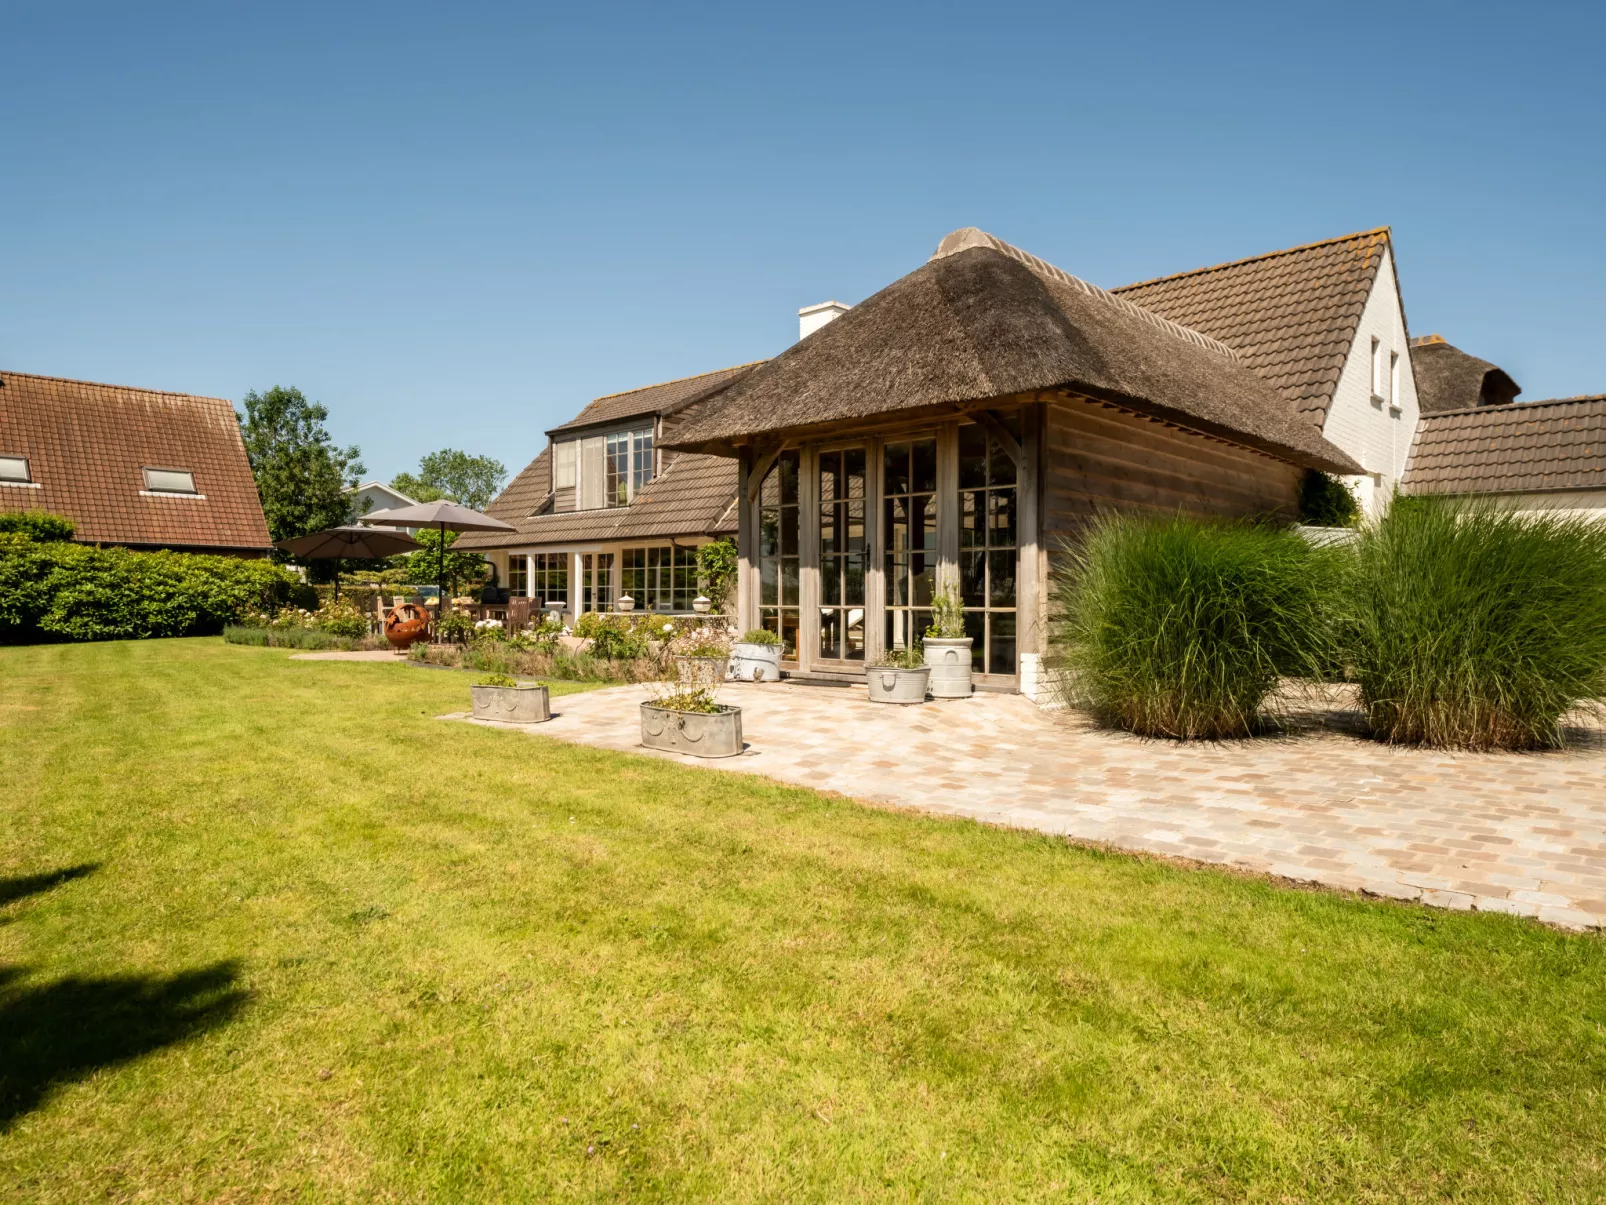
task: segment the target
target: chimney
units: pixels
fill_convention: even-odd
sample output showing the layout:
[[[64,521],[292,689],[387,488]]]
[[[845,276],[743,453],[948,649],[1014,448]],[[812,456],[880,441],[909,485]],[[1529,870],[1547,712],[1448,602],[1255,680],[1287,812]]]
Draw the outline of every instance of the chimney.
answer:
[[[837,318],[852,307],[834,300],[802,308],[798,311],[799,319],[799,340],[805,338],[814,332]]]

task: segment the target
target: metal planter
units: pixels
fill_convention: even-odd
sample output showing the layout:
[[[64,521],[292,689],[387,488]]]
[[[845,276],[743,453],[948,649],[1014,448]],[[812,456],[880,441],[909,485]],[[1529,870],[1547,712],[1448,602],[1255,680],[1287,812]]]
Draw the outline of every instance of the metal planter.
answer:
[[[931,670],[927,667],[908,669],[889,667],[871,667],[866,671],[870,702],[910,705],[923,703],[926,698]]]
[[[969,697],[972,693],[972,653],[973,637],[941,638],[927,636],[924,641],[924,656],[926,665],[931,671],[929,687],[932,697],[936,699]]]
[[[740,642],[735,642],[732,647],[730,662],[730,676],[732,680],[741,682],[780,681],[781,646]]]
[[[730,757],[742,753],[743,745],[740,708],[726,705],[711,713],[676,711],[644,701],[641,705],[641,744],[648,748],[706,758]]]
[[[550,719],[548,686],[542,685],[505,687],[476,685],[471,687],[473,718],[519,724],[539,723]]]

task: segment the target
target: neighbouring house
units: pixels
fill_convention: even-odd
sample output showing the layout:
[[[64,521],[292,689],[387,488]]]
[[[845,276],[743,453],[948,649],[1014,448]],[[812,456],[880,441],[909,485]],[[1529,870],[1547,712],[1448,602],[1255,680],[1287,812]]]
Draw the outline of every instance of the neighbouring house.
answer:
[[[1606,394],[1538,401],[1477,405],[1423,415],[1403,487],[1404,493],[1491,497],[1519,510],[1571,512],[1606,521]]]
[[[1380,228],[1113,289],[1114,294],[1227,344],[1245,364],[1274,386],[1325,438],[1357,461],[1362,471],[1347,479],[1367,514],[1384,508],[1404,474],[1419,414],[1418,394],[1390,231]]]
[[[698,545],[736,533],[737,468],[733,461],[720,457],[663,450],[659,440],[664,420],[752,371],[751,364],[596,398],[573,419],[548,432],[548,445],[489,505],[486,512],[517,527],[517,533],[464,534],[453,547],[486,552],[503,587],[572,614],[611,610],[622,596],[630,596],[636,610],[666,613],[690,612],[699,591],[696,563]]]
[[[358,518],[384,510],[416,505],[416,501],[385,483],[378,481],[371,481],[354,487],[348,487],[344,492],[352,498],[354,515]]]
[[[812,677],[856,677],[879,651],[913,644],[925,631],[934,592],[950,587],[962,594],[981,684],[1014,688],[1022,659],[1043,647],[1049,560],[1094,516],[1111,510],[1295,516],[1300,483],[1307,471],[1398,477],[1410,437],[1394,431],[1415,419],[1403,323],[1385,231],[1107,293],[977,229],[944,237],[932,259],[769,360],[661,416],[659,448],[735,461],[740,563],[738,623],[779,632],[789,669]]]
[[[268,552],[271,541],[234,409],[228,400],[12,372],[0,372],[0,511],[45,510],[71,519],[79,542],[254,556]]]
[[[1411,340],[1410,349],[1420,411],[1423,415],[1483,407],[1511,404],[1521,392],[1520,386],[1500,367],[1471,355],[1449,343],[1438,333]]]

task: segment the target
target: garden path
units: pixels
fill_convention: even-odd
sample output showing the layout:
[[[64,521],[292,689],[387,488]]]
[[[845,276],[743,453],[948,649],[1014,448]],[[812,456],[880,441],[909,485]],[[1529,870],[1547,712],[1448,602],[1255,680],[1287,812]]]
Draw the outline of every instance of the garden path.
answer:
[[[1606,926],[1606,737],[1597,729],[1578,730],[1573,748],[1541,754],[1458,754],[1385,746],[1331,726],[1342,714],[1312,714],[1305,731],[1239,742],[1177,744],[1100,730],[1075,713],[1041,710],[1019,695],[986,694],[913,708],[871,704],[863,687],[829,688],[777,684],[728,684],[720,701],[741,705],[747,753],[721,762],[651,753],[711,769],[752,773],[881,804],[951,815],[1439,906],[1516,913],[1574,929]],[[648,694],[635,685],[563,696],[550,722],[525,728],[531,733],[597,747],[640,753],[638,704]]]

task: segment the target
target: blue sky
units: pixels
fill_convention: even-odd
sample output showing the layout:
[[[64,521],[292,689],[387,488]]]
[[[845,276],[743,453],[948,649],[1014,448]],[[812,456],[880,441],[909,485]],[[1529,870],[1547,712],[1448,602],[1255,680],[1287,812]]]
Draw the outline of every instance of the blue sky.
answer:
[[[494,454],[515,471],[591,396],[771,355],[795,339],[797,307],[830,298],[854,303],[923,262],[945,231],[975,224],[1106,287],[1388,223],[1394,228],[1409,324],[1505,365],[1532,398],[1606,390],[1606,93],[1597,80],[1606,9],[1599,5],[1315,7],[1282,5],[674,5],[8,6],[0,90],[0,230],[7,286],[0,290],[0,368],[226,396],[291,383],[329,406],[336,439],[361,444],[371,476],[387,478],[441,445]]]

